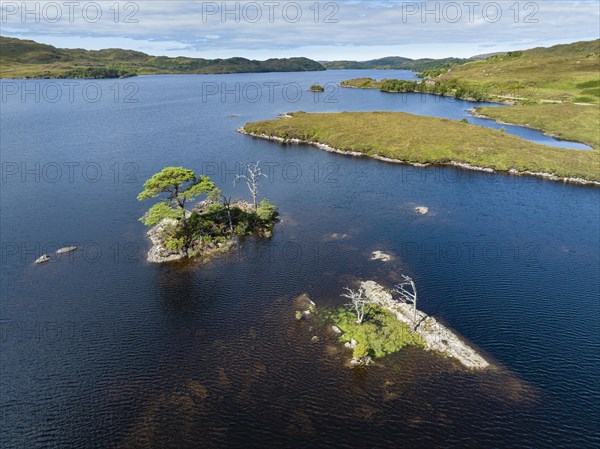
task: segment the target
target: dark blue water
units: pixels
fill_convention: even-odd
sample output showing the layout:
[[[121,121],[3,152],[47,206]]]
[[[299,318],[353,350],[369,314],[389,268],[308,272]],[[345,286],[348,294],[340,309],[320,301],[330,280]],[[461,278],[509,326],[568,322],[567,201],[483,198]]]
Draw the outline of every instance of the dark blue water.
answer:
[[[97,82],[103,94],[97,103],[80,93],[52,104],[40,94],[40,101],[11,97],[2,103],[0,224],[2,234],[0,379],[2,408],[1,447],[438,447],[592,447],[600,444],[600,335],[599,190],[527,178],[462,171],[450,168],[416,168],[340,156],[304,146],[281,146],[235,133],[241,124],[290,111],[398,110],[461,119],[472,104],[431,97],[392,95],[344,88],[317,95],[304,91],[314,82],[325,84],[359,76],[382,77],[382,72],[334,72],[208,76],[158,76]],[[271,241],[248,239],[234,253],[209,264],[150,265],[144,260],[149,244],[139,218],[149,205],[135,201],[145,179],[166,165],[182,165],[210,175],[227,194],[247,198],[247,191],[233,184],[238,162],[259,161],[271,169],[261,194],[279,206],[283,217]],[[416,278],[421,308],[448,324],[480,349],[496,368],[484,373],[467,373],[453,362],[411,349],[385,359],[365,372],[343,366],[349,357],[326,331],[313,323],[296,324],[294,297],[306,291],[320,307],[342,305],[341,289],[355,280],[374,279],[390,288],[403,272]],[[73,242],[81,249],[41,267],[32,264],[37,256]],[[390,263],[369,260],[371,251],[380,249],[396,256]],[[506,128],[532,139],[549,139],[530,130]],[[417,217],[412,208],[426,204],[431,215]],[[52,81],[25,81],[30,91]],[[300,98],[294,102],[295,82],[302,86]],[[320,335],[324,341],[311,345],[311,336]],[[385,73],[389,79],[407,74]]]

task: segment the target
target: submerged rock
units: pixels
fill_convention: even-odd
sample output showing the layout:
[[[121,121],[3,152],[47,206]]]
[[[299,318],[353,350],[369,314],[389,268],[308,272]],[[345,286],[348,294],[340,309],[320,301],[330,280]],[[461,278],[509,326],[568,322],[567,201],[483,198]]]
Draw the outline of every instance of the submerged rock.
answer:
[[[313,303],[305,293],[297,298],[297,304],[302,308],[307,307],[306,310],[296,310],[295,313],[296,320],[299,321],[303,320],[307,318],[312,314],[316,312],[316,306],[314,302]]]
[[[419,214],[421,215],[425,215],[429,213],[429,208],[424,206],[417,206],[419,207],[415,207],[415,211]]]
[[[37,264],[41,264],[47,262],[51,260],[50,256],[48,254],[44,254],[37,259],[36,259],[35,263]]]
[[[295,298],[295,303],[299,309],[303,309],[302,312],[304,318],[312,313],[316,312],[316,304],[312,301],[307,293],[304,293]]]
[[[186,386],[189,394],[199,400],[205,400],[208,396],[208,391],[205,386],[200,383],[190,379],[187,382]]]
[[[349,235],[345,233],[334,233],[329,236],[330,239],[335,240],[345,239],[349,237]]]
[[[311,339],[311,343],[318,343],[320,340],[321,339],[317,336],[313,336]]]

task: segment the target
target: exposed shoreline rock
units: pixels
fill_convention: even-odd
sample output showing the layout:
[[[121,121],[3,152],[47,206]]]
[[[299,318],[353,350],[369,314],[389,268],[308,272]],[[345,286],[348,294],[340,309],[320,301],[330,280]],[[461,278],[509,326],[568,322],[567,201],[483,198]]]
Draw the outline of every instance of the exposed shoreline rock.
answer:
[[[65,247],[61,248],[56,251],[57,254],[62,254],[74,251],[77,249],[77,246],[68,246],[70,247]]]
[[[361,283],[361,287],[364,288],[366,297],[393,313],[398,319],[406,324],[424,339],[427,350],[431,350],[460,361],[466,367],[472,369],[484,369],[490,366],[488,362],[450,330],[432,317],[417,309],[415,321],[413,317],[413,309],[411,305],[395,301],[390,292],[380,285],[373,281],[366,281]]]
[[[37,259],[36,258],[35,264],[42,264],[50,261],[51,259],[49,254],[44,254]]]
[[[381,251],[377,250],[378,251],[373,251],[371,258],[371,260],[380,260],[384,262],[389,262],[392,258],[392,256]]]
[[[365,292],[365,296],[382,308],[388,310],[400,321],[409,326],[411,330],[419,335],[425,343],[425,350],[434,351],[444,356],[456,359],[467,368],[475,370],[487,369],[490,365],[488,362],[457,335],[432,317],[417,309],[416,314],[416,319],[414,319],[412,305],[395,301],[389,291],[379,284],[373,281],[366,281],[360,283]],[[295,311],[296,321],[303,321],[317,312],[316,305],[305,292],[294,300],[296,308],[301,309]],[[359,359],[353,357],[350,362],[350,366],[367,366],[374,363],[373,358],[368,355]],[[353,350],[360,344],[357,340],[352,339],[343,345],[346,349]],[[335,325],[331,325],[332,334],[338,337],[344,332]],[[321,337],[313,335],[310,343],[317,343],[321,341]]]
[[[243,127],[238,129],[239,133],[261,139],[274,141],[285,144],[303,144],[310,145],[329,152],[350,156],[376,159],[385,162],[409,165],[417,167],[436,166],[449,166],[474,171],[480,171],[489,173],[504,174],[508,174],[516,176],[529,176],[547,179],[548,180],[571,184],[586,185],[600,187],[600,181],[594,181],[581,178],[560,177],[550,173],[534,172],[528,170],[524,171],[519,171],[515,169],[511,169],[507,171],[484,167],[475,166],[467,163],[452,161],[446,163],[428,164],[413,162],[385,157],[377,155],[368,155],[361,152],[340,150],[323,143],[298,139],[285,139],[280,137],[253,133],[246,131]]]
[[[355,366],[366,366],[370,365],[374,363],[373,359],[371,356],[367,355],[367,356],[360,358],[361,359],[352,358],[350,362],[350,365]]]
[[[170,250],[165,246],[161,236],[166,226],[172,226],[177,224],[177,220],[166,218],[146,232],[152,243],[152,246],[148,253],[147,258],[148,262],[155,263],[159,263],[170,262],[180,260],[186,257],[186,254],[181,251],[174,251]]]
[[[213,241],[211,242],[194,242],[194,248],[187,254],[182,250],[172,250],[166,247],[165,243],[162,238],[165,228],[175,226],[179,223],[176,219],[166,218],[146,232],[151,241],[152,245],[147,255],[147,261],[151,263],[165,263],[179,261],[183,259],[197,259],[206,261],[215,255],[228,253],[236,245],[235,236],[222,242]],[[246,212],[250,212],[254,210],[253,205],[246,201],[240,200],[231,204]],[[194,207],[194,211],[202,213],[216,201],[204,200],[199,203]],[[262,229],[255,234],[256,236],[268,238],[272,236],[272,229]],[[192,212],[185,210],[186,217],[191,216]]]

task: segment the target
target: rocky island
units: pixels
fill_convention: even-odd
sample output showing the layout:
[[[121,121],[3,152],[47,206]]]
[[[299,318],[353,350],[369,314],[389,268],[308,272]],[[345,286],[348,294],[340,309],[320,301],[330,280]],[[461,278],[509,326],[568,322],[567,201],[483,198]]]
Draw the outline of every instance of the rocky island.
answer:
[[[489,367],[489,363],[458,336],[434,318],[404,302],[394,300],[392,293],[374,281],[361,282],[361,287],[364,291],[365,297],[371,302],[390,312],[401,322],[407,325],[421,340],[425,349],[437,352],[445,356],[456,359],[464,366],[471,369],[481,369]]]
[[[236,238],[253,235],[270,238],[274,224],[278,221],[278,210],[265,199],[259,202],[257,198],[260,179],[264,176],[259,164],[245,164],[246,174],[241,174],[235,179],[246,181],[253,198],[252,203],[240,200],[234,202],[223,194],[207,176],[197,177],[193,171],[180,167],[168,167],[156,174],[144,184],[144,191],[137,196],[140,201],[165,195],[165,197],[149,209],[140,220],[145,224],[152,227],[148,233],[152,246],[148,253],[147,261],[155,263],[171,262],[187,258],[198,258],[207,259],[217,254],[229,251],[234,247]],[[207,197],[189,210],[185,206],[201,196]]]
[[[345,306],[335,310],[317,311],[316,304],[305,295],[298,298],[297,303],[306,310],[296,310],[296,320],[305,320],[316,316],[329,326],[339,342],[352,351],[351,365],[371,365],[377,359],[399,351],[408,346],[418,347],[458,361],[467,369],[478,370],[489,368],[490,364],[460,337],[448,328],[416,307],[417,294],[415,284],[409,276],[402,276],[406,280],[390,290],[372,280],[360,282],[358,290],[347,289],[341,296],[351,301]]]

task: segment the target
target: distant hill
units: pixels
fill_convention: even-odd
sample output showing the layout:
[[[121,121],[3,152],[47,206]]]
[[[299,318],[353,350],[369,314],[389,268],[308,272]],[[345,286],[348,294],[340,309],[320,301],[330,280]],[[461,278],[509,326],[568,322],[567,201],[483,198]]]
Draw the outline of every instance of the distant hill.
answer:
[[[414,60],[409,58],[395,56],[365,61],[320,61],[323,66],[329,70],[352,69],[396,70],[411,70],[421,72],[436,69],[448,69],[454,66],[466,63],[469,59],[454,58],[434,59],[427,58]]]
[[[547,48],[543,47],[520,51],[514,51],[491,56],[484,60],[472,61],[455,67],[433,79],[437,81],[450,81],[455,79],[507,98],[505,99],[524,97],[530,100],[540,100],[562,102],[598,103],[600,99],[600,40],[558,45]]]
[[[60,49],[53,46],[32,41],[0,36],[0,78],[108,78],[130,76],[138,74],[215,74],[238,73],[309,71],[324,71],[324,67],[316,61],[301,57],[258,61],[239,57],[224,59],[205,59],[199,58],[152,56],[138,51],[118,49],[91,50],[77,49]]]

